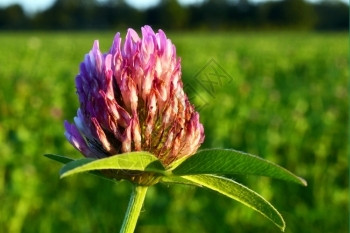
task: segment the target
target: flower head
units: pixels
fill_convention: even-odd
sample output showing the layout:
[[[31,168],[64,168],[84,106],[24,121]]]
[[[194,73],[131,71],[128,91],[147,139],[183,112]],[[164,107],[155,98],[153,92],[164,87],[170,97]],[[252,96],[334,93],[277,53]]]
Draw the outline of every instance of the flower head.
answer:
[[[141,39],[133,29],[128,30],[124,44],[119,33],[116,34],[110,50],[104,54],[100,52],[98,40],[94,42],[92,50],[87,54],[80,66],[80,71],[76,78],[76,86],[80,104],[73,124],[65,122],[65,135],[69,142],[86,157],[101,158],[121,153],[136,151],[147,151],[153,153],[166,167],[177,159],[194,154],[204,139],[204,130],[199,121],[199,114],[194,109],[183,90],[180,61],[176,56],[176,48],[161,29],[156,33],[148,26],[143,26]]]

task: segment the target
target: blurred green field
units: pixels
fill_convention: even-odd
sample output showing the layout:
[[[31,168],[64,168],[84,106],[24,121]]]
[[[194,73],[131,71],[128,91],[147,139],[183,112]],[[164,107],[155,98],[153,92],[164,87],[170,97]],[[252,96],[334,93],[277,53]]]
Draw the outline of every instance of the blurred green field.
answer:
[[[348,162],[347,158],[348,128],[348,41],[347,34],[323,34],[283,32],[266,33],[240,32],[213,34],[195,34],[189,33],[168,33],[177,48],[177,53],[181,57],[184,83],[191,99],[198,106],[205,129],[206,139],[202,148],[210,147],[233,148],[262,156],[283,166],[306,179],[309,185],[305,187],[265,178],[247,177],[233,177],[261,194],[280,210],[286,221],[288,233],[348,232]],[[111,32],[67,33],[30,32],[26,33],[1,33],[0,39],[0,232],[16,233],[21,232],[43,233],[66,232],[80,233],[101,232],[118,232],[126,209],[131,187],[126,181],[116,185],[89,175],[81,175],[61,180],[57,176],[61,165],[43,157],[46,152],[81,157],[64,138],[63,119],[73,120],[78,104],[74,83],[74,79],[84,55],[90,50],[94,39],[99,39],[102,50],[107,51],[115,34]],[[182,186],[157,185],[149,190],[137,229],[139,233],[243,232],[279,232],[272,223],[246,207],[211,191]]]

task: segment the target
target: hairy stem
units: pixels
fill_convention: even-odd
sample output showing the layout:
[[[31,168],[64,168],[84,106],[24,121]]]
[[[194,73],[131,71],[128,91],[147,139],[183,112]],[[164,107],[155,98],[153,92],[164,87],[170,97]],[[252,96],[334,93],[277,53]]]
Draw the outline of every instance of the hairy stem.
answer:
[[[135,229],[140,212],[147,192],[148,186],[143,186],[135,184],[134,183],[133,189],[126,214],[124,218],[123,224],[121,228],[120,233],[133,233]]]

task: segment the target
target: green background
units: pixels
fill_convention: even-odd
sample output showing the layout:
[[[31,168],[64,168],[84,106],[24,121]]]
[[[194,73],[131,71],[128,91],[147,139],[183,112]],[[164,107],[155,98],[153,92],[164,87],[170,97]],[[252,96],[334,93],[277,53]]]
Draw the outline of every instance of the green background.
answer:
[[[347,158],[348,130],[348,40],[346,34],[326,33],[280,32],[189,33],[167,33],[177,47],[177,54],[181,57],[184,86],[194,104],[198,106],[201,121],[204,125],[206,138],[202,148],[232,148],[259,155],[281,165],[307,180],[309,185],[305,187],[266,178],[254,177],[231,177],[256,191],[270,201],[284,215],[287,225],[286,232],[348,232],[348,162]],[[74,79],[84,55],[90,50],[94,39],[99,39],[102,51],[108,51],[115,33],[110,32],[68,33],[51,33],[31,32],[27,33],[0,33],[0,232],[43,232],[119,232],[131,190],[131,185],[124,181],[116,185],[89,175],[79,175],[61,180],[57,176],[61,165],[43,157],[44,153],[55,153],[78,158],[82,156],[64,139],[63,119],[72,121],[78,107]],[[208,190],[178,185],[170,186],[160,184],[149,189],[136,232],[279,232],[275,226],[257,213],[244,206],[225,197]],[[211,76],[213,68],[220,72],[222,79]]]

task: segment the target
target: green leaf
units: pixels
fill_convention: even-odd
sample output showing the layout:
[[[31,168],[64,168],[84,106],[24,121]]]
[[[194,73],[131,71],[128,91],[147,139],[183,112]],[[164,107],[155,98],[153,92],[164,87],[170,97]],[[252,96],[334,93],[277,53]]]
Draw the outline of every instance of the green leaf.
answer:
[[[72,161],[76,161],[74,159],[64,156],[60,155],[50,154],[45,154],[43,155],[51,159],[62,163],[65,164]],[[90,171],[89,173],[93,174],[94,175],[109,181],[115,182],[116,181],[105,176],[98,171]]]
[[[202,187],[203,186],[198,184],[183,178],[180,176],[164,176],[161,178],[161,182],[165,183],[178,184],[190,185]]]
[[[68,163],[60,169],[60,174],[61,178],[71,175],[83,172],[90,171],[108,169],[117,169],[126,170],[143,171],[154,172],[164,174],[165,170],[163,166],[159,160],[153,155],[147,152],[132,152],[128,153],[120,154],[100,159],[82,158],[84,159],[75,160]]]
[[[289,171],[273,163],[256,156],[230,149],[206,149],[198,152],[190,157],[175,168],[172,172],[176,175],[185,175],[206,174],[229,175],[241,174],[242,175],[260,175],[294,182],[306,186],[307,184],[305,180],[295,175]]]
[[[64,156],[60,155],[52,154],[45,154],[43,155],[51,159],[65,164],[69,162],[74,161],[74,159]]]
[[[185,179],[198,184],[218,192],[243,204],[253,209],[261,214],[270,220],[276,225],[284,232],[285,227],[285,223],[280,213],[267,201],[257,193],[242,185],[232,180],[222,177],[210,175],[191,175],[189,176],[181,176]]]

